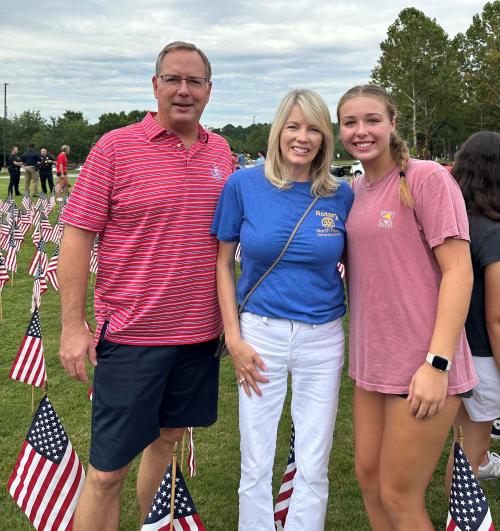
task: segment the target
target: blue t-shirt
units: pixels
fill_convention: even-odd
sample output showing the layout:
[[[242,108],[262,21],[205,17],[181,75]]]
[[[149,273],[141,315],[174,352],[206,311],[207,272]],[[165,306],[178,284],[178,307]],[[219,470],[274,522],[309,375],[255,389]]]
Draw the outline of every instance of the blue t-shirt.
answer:
[[[345,232],[345,221],[353,201],[353,193],[348,184],[342,182],[333,196],[320,198],[303,222],[282,259],[251,296],[243,310],[265,316],[292,319],[313,324],[321,324],[337,319],[345,314],[344,286],[336,266],[344,250]],[[310,182],[295,182],[290,189],[280,189],[272,185],[265,176],[261,166],[237,171],[227,181],[219,200],[211,231],[220,240],[241,243],[241,275],[237,288],[237,299],[240,304],[250,289],[280,253],[296,224],[311,202]]]

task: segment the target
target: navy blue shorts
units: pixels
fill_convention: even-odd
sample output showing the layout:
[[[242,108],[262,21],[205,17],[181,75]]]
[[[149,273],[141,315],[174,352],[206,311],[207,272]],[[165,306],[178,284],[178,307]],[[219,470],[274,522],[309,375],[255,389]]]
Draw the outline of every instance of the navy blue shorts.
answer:
[[[107,341],[101,337],[97,349],[97,365],[94,371],[91,445],[89,462],[99,471],[113,471],[123,467],[159,436],[161,428],[179,428],[191,426],[209,426],[217,420],[219,361],[214,356],[217,339],[197,344],[173,346],[136,346],[119,344]]]

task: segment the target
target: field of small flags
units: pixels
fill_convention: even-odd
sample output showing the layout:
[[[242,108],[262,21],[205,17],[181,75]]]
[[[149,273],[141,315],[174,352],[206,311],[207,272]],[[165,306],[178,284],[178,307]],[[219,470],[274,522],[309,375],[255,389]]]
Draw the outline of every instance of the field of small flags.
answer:
[[[0,318],[0,397],[1,411],[0,434],[0,531],[12,531],[35,529],[25,513],[29,513],[41,530],[44,522],[60,522],[69,514],[71,498],[76,498],[88,457],[91,404],[89,397],[89,386],[72,380],[64,373],[58,358],[60,319],[56,265],[61,227],[57,221],[64,204],[52,197],[40,198],[15,197],[13,203],[6,202],[7,180],[0,178],[0,254],[1,313]],[[187,439],[182,475],[200,520],[208,531],[237,530],[239,465],[239,447],[237,417],[237,392],[233,369],[226,358],[222,363],[219,412],[219,421],[211,429],[194,429],[196,475],[191,478],[188,469]],[[353,472],[353,451],[351,409],[352,383],[344,376],[334,444],[330,464],[330,494],[326,530],[368,530],[369,526]],[[43,490],[51,479],[50,466],[63,470],[56,458],[36,455],[47,472],[38,482],[29,475],[30,466],[25,466],[26,473],[20,471],[22,460],[26,463],[39,443],[39,432],[32,432],[36,422],[42,422],[47,410],[55,418],[56,432],[47,437],[67,437],[68,444],[61,445],[59,459],[71,459],[71,465],[64,473],[72,474],[71,493],[63,496],[53,511],[37,509],[40,505],[53,503]],[[288,398],[279,431],[278,446],[274,475],[274,492],[277,497],[283,477],[287,483],[293,475],[292,448],[290,444],[291,423]],[[446,458],[444,454],[428,492],[428,505],[435,528],[445,530],[449,507],[443,481]],[[139,513],[135,500],[135,476],[138,464],[136,459],[123,492],[121,531],[140,530]],[[481,486],[489,503],[493,521],[500,527],[500,480],[484,482]],[[279,508],[287,507],[287,484],[281,487]],[[87,312],[89,323],[93,324],[91,288],[89,291]],[[491,449],[500,453],[500,443],[496,442]],[[54,523],[44,529],[58,529]],[[23,491],[20,481],[28,482]],[[78,457],[84,467],[78,468]],[[44,386],[48,399],[44,398]]]

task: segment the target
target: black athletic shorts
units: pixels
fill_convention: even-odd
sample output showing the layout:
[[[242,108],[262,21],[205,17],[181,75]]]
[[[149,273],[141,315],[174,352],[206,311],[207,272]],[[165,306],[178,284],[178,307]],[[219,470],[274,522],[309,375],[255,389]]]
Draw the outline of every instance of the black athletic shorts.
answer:
[[[161,427],[175,428],[194,426],[208,426],[216,422],[218,396],[219,362],[214,356],[218,339],[196,344],[173,346],[136,346],[119,344],[107,341],[102,334],[97,349],[97,365],[94,371],[92,415],[92,432],[89,464],[100,471],[113,471],[123,467],[159,436]]]

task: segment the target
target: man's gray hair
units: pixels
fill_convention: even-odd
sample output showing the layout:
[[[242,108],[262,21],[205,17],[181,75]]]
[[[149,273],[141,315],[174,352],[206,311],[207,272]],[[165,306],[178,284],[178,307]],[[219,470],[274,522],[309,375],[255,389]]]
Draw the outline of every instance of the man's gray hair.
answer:
[[[194,44],[182,41],[175,41],[166,45],[160,52],[157,59],[155,73],[157,77],[161,74],[160,69],[161,63],[164,57],[170,52],[176,50],[183,50],[194,51],[198,53],[203,61],[205,65],[205,75],[208,81],[209,79],[210,81],[212,72],[210,62],[204,52],[195,45]]]

